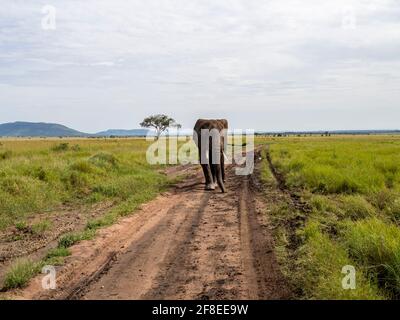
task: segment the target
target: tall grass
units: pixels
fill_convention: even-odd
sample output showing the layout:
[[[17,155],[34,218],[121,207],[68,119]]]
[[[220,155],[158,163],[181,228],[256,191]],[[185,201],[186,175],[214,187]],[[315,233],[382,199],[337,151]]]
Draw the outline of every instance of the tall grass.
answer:
[[[381,286],[391,293],[396,297],[400,297],[400,230],[398,226],[388,223],[376,218],[371,218],[360,221],[347,223],[344,232],[344,242],[353,258],[361,265],[368,266],[369,272],[375,276],[379,282]]]
[[[141,198],[148,199],[142,195],[153,195],[164,189],[167,184],[167,180],[165,176],[157,172],[157,167],[151,166],[146,162],[145,153],[149,144],[143,139],[53,139],[12,140],[4,139],[0,150],[4,156],[0,160],[0,230],[23,220],[28,216],[38,212],[51,211],[62,205],[72,205],[97,202],[107,199],[113,199],[120,203],[126,201],[133,205]]]
[[[298,262],[297,277],[298,284],[304,292],[306,298],[317,299],[332,299],[336,300],[345,299],[369,300],[382,299],[376,285],[371,281],[363,269],[358,268],[356,274],[356,285],[355,289],[344,289],[342,286],[343,275],[342,268],[349,265],[354,265],[354,263],[348,256],[345,248],[322,233],[317,222],[311,220],[304,229],[305,243],[300,249],[301,255],[300,261]]]
[[[333,136],[331,137],[296,137],[273,139],[264,139],[263,143],[269,143],[273,163],[286,179],[286,184],[291,190],[301,194],[311,207],[311,212],[308,216],[305,225],[298,225],[297,235],[302,239],[295,255],[297,261],[285,261],[298,266],[296,280],[304,289],[304,296],[323,299],[396,298],[400,295],[400,136],[361,136],[357,137]],[[358,278],[357,291],[347,292],[337,286],[338,280],[342,275],[338,272],[346,264],[354,265],[357,271]],[[279,222],[280,228],[292,219],[293,212],[286,210],[280,215]],[[288,243],[286,247],[294,244]]]
[[[400,139],[384,137],[358,138],[340,138],[333,137],[321,139],[312,138],[294,139],[287,139],[282,143],[276,143],[271,146],[272,157],[276,166],[287,176],[287,182],[289,186],[307,188],[314,192],[325,194],[356,193],[369,194],[380,190],[385,187],[396,190],[400,189],[400,173],[399,169],[400,157]]]

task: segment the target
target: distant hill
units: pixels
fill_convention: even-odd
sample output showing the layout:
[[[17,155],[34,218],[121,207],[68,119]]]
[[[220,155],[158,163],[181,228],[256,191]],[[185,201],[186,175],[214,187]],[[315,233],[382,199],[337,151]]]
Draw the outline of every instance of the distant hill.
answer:
[[[72,129],[60,124],[50,123],[14,122],[12,123],[8,123],[0,124],[0,136],[7,137],[142,137],[155,134],[153,130],[145,129],[133,129],[129,130],[119,129],[111,129],[93,134],[89,134]],[[282,131],[278,132],[256,131],[256,135],[301,135],[314,134],[353,135],[384,134],[400,134],[400,130],[332,130],[330,131]],[[179,131],[179,135],[191,135],[192,131],[183,129]],[[171,129],[169,133],[171,135],[176,135],[177,133],[176,129]]]
[[[0,136],[15,137],[71,137],[88,136],[88,134],[84,133],[78,131],[59,124],[49,123],[42,123],[20,122],[16,122],[12,123],[8,123],[0,124]]]
[[[127,137],[130,136],[147,136],[150,130],[146,129],[133,129],[129,130],[117,129],[110,129],[110,130],[99,132],[93,135],[98,136],[106,137],[115,136]]]

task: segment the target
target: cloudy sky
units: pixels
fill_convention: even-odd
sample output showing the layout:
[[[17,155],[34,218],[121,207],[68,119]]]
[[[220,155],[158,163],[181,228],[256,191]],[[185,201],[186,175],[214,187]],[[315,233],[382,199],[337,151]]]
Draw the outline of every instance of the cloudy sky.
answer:
[[[5,0],[1,2],[0,21],[0,123],[18,120],[56,122],[87,132],[94,132],[109,128],[135,128],[147,114],[167,113],[189,129],[198,117],[223,117],[229,119],[231,127],[264,130],[371,129],[400,129],[400,0],[201,0],[112,0],[51,0],[41,1]],[[53,6],[55,10],[55,26],[52,22]]]

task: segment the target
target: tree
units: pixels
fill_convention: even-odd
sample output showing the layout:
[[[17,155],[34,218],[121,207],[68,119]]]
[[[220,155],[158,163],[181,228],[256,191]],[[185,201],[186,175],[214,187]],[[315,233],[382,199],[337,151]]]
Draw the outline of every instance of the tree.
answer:
[[[171,118],[166,115],[162,114],[157,114],[159,115],[153,115],[146,118],[140,124],[141,127],[148,128],[154,128],[156,131],[156,136],[158,140],[160,136],[160,135],[169,128],[172,127],[176,127],[180,128],[181,126],[180,124],[176,123],[176,121],[172,118]]]
[[[177,130],[177,136],[179,136],[179,131],[182,127],[182,125],[180,124],[176,124],[175,126]]]

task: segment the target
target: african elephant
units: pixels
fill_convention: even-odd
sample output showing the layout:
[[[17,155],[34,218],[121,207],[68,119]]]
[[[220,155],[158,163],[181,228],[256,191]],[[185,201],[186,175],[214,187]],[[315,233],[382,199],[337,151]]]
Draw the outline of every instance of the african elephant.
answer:
[[[193,136],[199,151],[200,162],[203,170],[206,182],[205,190],[215,190],[217,182],[223,193],[225,192],[224,183],[225,179],[224,156],[224,152],[226,144],[228,125],[228,121],[224,119],[217,119],[213,120],[203,119],[198,119],[195,125]]]

